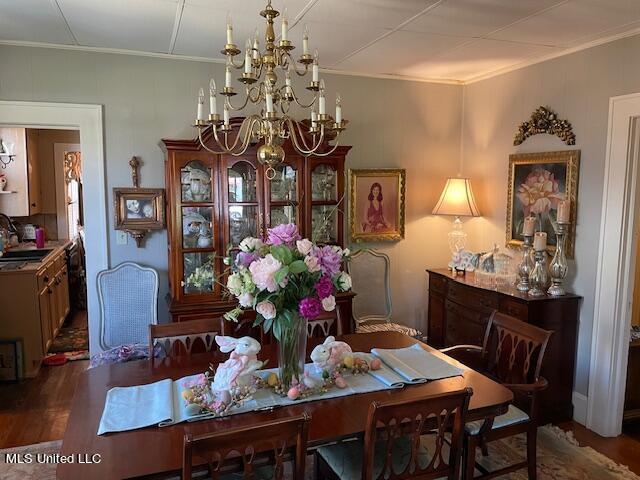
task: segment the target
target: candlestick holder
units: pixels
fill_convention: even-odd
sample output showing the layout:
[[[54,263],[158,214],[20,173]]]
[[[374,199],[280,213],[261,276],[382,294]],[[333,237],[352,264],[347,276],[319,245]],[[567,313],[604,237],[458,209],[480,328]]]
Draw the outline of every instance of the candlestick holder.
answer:
[[[524,235],[524,242],[522,246],[523,250],[523,258],[521,263],[519,264],[517,272],[518,276],[518,282],[516,286],[517,290],[523,292],[528,292],[531,287],[529,278],[534,266],[531,255],[533,236],[531,235]]]
[[[545,291],[548,283],[548,276],[545,263],[545,250],[535,251],[534,257],[535,261],[534,267],[530,274],[529,281],[531,287],[528,293],[530,296],[537,297],[545,295]]]
[[[562,223],[558,222],[557,227],[556,236],[557,240],[555,253],[549,267],[549,271],[551,278],[551,285],[547,291],[548,295],[557,296],[567,295],[563,286],[564,280],[567,274],[568,269],[568,265],[565,252],[565,241],[570,223]]]

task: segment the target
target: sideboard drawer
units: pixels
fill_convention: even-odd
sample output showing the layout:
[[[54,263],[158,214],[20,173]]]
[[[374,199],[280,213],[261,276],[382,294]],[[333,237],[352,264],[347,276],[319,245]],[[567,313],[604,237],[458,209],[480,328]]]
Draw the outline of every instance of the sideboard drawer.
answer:
[[[488,315],[462,306],[449,300],[445,300],[446,320],[445,344],[448,346],[462,344],[482,345],[485,331],[488,320]]]
[[[438,275],[431,275],[429,278],[429,289],[434,292],[444,295],[446,290],[447,284],[447,280],[445,277]]]
[[[494,310],[498,309],[499,303],[497,297],[487,293],[486,291],[480,292],[473,288],[464,286],[454,282],[450,283],[448,290],[447,298],[459,304],[469,308],[478,310],[486,313],[490,313]]]
[[[507,298],[503,298],[500,302],[499,311],[506,314],[517,318],[523,321],[528,321],[528,308],[526,304],[513,300]]]

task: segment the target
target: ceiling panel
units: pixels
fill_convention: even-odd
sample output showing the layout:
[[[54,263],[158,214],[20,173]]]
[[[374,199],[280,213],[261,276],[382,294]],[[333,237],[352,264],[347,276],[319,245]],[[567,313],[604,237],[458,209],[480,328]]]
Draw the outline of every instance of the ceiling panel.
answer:
[[[6,0],[0,2],[0,39],[9,40],[40,42],[63,44],[74,44],[73,38],[69,33],[63,18],[55,4],[49,0]]]
[[[407,71],[412,71],[414,67],[424,61],[434,57],[444,51],[450,50],[468,41],[466,38],[414,32],[396,31],[381,40],[339,63],[336,68],[342,70],[368,73],[385,74],[397,74],[408,75]]]
[[[304,22],[309,21],[347,25],[364,25],[391,29],[396,27],[432,5],[443,0],[318,0],[310,10],[304,15]]]
[[[535,56],[542,56],[551,54],[560,50],[552,47],[482,39],[478,39],[428,61],[416,62],[415,66],[405,69],[405,73],[413,76],[439,78],[451,78],[466,80],[486,72],[487,73],[519,64]]]
[[[129,0],[57,0],[59,5],[80,45],[154,52],[168,52],[172,35],[177,6],[177,0],[138,0],[134,2]]]
[[[491,35],[491,38],[515,41],[558,46],[570,46],[586,37],[593,39],[597,34],[631,22],[640,20],[640,0],[572,0],[564,4]]]
[[[404,30],[462,36],[477,37],[483,36],[499,28],[510,24],[518,20],[567,0],[448,0],[435,7],[402,28]]]
[[[317,48],[319,52],[320,67],[328,67],[333,65],[349,54],[385,34],[388,30],[360,24],[347,27],[343,25],[328,23],[307,22],[309,30],[309,42],[311,54]],[[301,53],[304,24],[299,22],[291,31],[290,38],[296,47],[292,53],[297,58]]]
[[[257,26],[262,44],[263,42],[266,20],[258,14],[264,9],[266,2],[259,0],[243,1],[242,10],[239,10],[237,0],[187,0],[183,12],[180,26],[173,53],[177,54],[215,58],[224,58],[220,52],[226,42],[226,31],[227,15],[231,16],[234,29],[234,42],[239,46],[244,46],[248,37],[252,38]],[[287,14],[290,18],[290,23],[307,6],[308,0],[289,0],[286,4]],[[280,16],[275,22],[275,33],[280,35]],[[282,8],[282,2],[273,2],[273,7],[277,10]],[[301,42],[301,33],[300,39],[292,38],[295,43]]]

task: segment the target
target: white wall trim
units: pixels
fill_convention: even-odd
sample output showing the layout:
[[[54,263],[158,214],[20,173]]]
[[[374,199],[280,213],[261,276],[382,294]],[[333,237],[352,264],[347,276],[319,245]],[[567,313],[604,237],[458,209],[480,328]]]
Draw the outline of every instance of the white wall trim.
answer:
[[[633,273],[635,250],[635,214],[638,197],[636,190],[638,166],[634,159],[637,155],[638,125],[637,119],[640,115],[640,93],[610,98],[609,122],[604,177],[604,184],[594,307],[594,314],[590,366],[587,417],[586,426],[603,436],[618,436],[621,432],[625,391],[630,319],[634,277]]]
[[[588,398],[584,395],[576,391],[573,391],[572,398],[572,403],[574,408],[573,415],[573,420],[581,424],[582,425],[586,425],[587,414]]]
[[[0,101],[0,124],[29,127],[72,128],[80,130],[80,141],[83,158],[84,195],[83,200],[86,210],[90,209],[90,214],[85,214],[85,247],[87,258],[87,280],[89,331],[96,332],[99,324],[99,309],[96,285],[97,273],[109,267],[109,249],[107,233],[107,216],[103,124],[103,109],[102,105],[12,101]],[[92,352],[98,350],[98,340],[94,334],[90,339]]]

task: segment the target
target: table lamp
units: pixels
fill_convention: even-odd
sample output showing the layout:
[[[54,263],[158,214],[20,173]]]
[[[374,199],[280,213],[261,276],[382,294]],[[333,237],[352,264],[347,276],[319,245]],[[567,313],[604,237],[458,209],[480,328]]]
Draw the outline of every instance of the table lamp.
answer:
[[[476,204],[468,178],[448,178],[443,191],[437,203],[432,212],[435,215],[450,215],[455,216],[452,229],[448,234],[449,246],[453,255],[465,248],[467,235],[463,230],[461,216],[480,216],[479,210]]]

